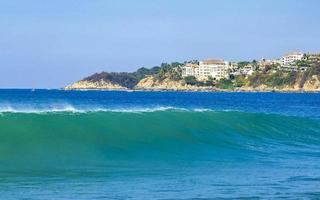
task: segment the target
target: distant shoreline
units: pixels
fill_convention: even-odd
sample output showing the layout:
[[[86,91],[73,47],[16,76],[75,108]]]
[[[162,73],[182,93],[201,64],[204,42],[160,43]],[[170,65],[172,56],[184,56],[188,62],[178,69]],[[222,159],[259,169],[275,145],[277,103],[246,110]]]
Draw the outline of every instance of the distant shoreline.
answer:
[[[219,91],[232,92],[293,92],[297,93],[312,92],[320,92],[320,54],[304,54],[299,52],[284,55],[281,59],[255,61],[229,62],[217,59],[185,61],[184,63],[174,62],[170,64],[166,63],[150,68],[140,68],[133,72],[105,72],[95,73],[83,79],[66,86],[64,89],[81,89],[85,90],[89,89],[104,90],[121,90],[164,91],[198,91],[215,92]]]
[[[0,90],[27,90],[31,91],[42,90],[50,90],[71,91],[84,91],[82,92],[89,91],[99,91],[106,92],[110,91],[119,92],[197,92],[202,93],[200,92],[213,93],[320,93],[320,91],[308,91],[298,90],[296,91],[292,90],[293,91],[285,90],[207,90],[203,89],[195,90],[183,90],[163,89],[96,89],[92,88],[84,89],[75,89],[55,88],[49,88],[51,89],[45,88],[0,88]]]
[[[184,90],[164,89],[96,89],[92,88],[88,89],[68,89],[62,88],[59,90],[70,91],[105,91],[134,92],[205,92],[210,93],[208,92],[217,93],[320,93],[320,91],[313,91],[295,90],[248,90],[222,90],[216,89],[208,90],[204,89],[194,90]]]

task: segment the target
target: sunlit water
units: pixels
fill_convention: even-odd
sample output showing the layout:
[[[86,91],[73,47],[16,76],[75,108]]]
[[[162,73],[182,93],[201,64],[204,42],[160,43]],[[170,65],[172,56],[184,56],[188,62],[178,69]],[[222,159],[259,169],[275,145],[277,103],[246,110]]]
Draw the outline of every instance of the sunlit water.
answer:
[[[320,198],[320,94],[258,93],[212,93],[174,92],[110,92],[88,91],[30,90],[0,90],[0,199],[164,199],[192,199],[233,198],[266,199],[277,198],[298,199],[305,198],[315,199]]]

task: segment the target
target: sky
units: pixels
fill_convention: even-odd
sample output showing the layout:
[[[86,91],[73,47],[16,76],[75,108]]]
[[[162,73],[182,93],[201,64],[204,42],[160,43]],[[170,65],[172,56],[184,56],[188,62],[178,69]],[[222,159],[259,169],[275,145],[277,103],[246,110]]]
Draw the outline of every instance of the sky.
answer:
[[[293,51],[312,52],[320,52],[320,1],[315,0],[178,0],[47,0],[0,0],[0,88],[59,88],[97,72],[106,71],[133,71],[140,67],[150,67],[158,65],[164,62],[181,62],[194,59],[218,58],[233,61],[249,60],[265,58],[278,58],[284,53]]]

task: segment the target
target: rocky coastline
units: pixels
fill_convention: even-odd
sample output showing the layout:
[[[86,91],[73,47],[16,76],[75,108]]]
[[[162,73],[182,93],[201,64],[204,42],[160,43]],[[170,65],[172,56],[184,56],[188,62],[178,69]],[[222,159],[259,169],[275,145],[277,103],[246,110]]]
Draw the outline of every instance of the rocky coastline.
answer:
[[[142,79],[135,87],[131,88],[125,87],[115,83],[109,82],[104,80],[96,81],[88,81],[82,80],[69,85],[64,88],[66,90],[110,90],[133,91],[177,91],[214,92],[320,92],[320,81],[319,76],[314,75],[313,77],[305,82],[301,88],[298,83],[292,85],[288,85],[281,87],[269,87],[263,84],[254,87],[252,86],[245,86],[229,89],[225,89],[219,88],[212,86],[198,86],[185,84],[183,81],[175,81],[167,79],[160,81],[156,80],[154,77],[150,76]]]
[[[195,91],[218,92],[320,92],[320,54],[305,54],[298,60],[293,62],[288,66],[277,63],[277,60],[269,61],[263,60],[259,62],[253,60],[252,62],[244,61],[228,64],[219,60],[208,60],[199,62],[195,60],[181,63],[177,62],[169,63],[162,63],[161,65],[150,68],[140,68],[134,72],[106,72],[96,73],[81,80],[64,87],[65,90],[109,90],[142,91]],[[188,75],[189,70],[197,72],[201,68],[203,70],[216,70],[221,74],[215,76],[208,74],[204,76],[196,75],[194,76]],[[202,66],[210,66],[212,67],[208,69]]]

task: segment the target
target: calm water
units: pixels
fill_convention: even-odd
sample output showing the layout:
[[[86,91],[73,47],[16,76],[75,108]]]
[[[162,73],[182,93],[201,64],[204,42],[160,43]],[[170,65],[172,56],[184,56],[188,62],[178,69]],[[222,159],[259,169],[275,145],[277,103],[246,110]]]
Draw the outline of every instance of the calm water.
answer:
[[[182,92],[109,92],[87,91],[31,90],[0,90],[0,199],[80,199],[192,199],[237,198],[260,199],[282,198],[291,199],[320,199],[320,94],[258,93],[204,93]]]

